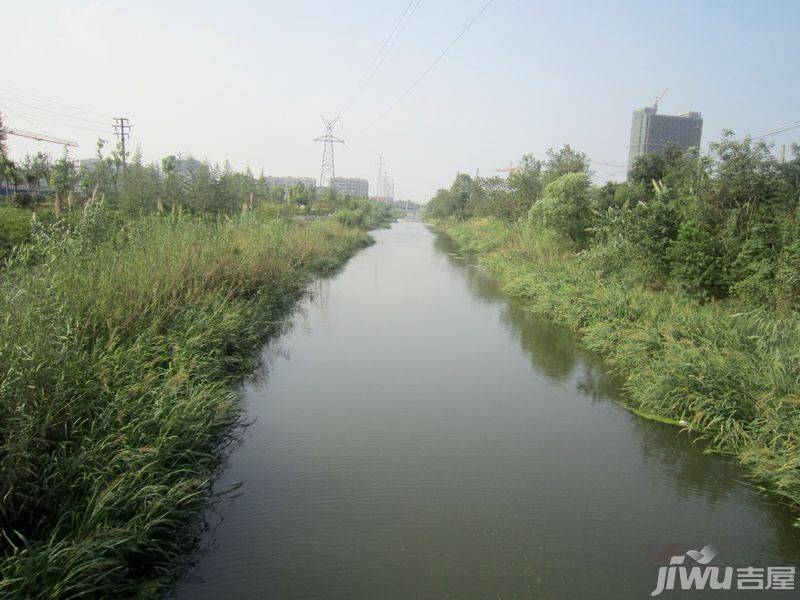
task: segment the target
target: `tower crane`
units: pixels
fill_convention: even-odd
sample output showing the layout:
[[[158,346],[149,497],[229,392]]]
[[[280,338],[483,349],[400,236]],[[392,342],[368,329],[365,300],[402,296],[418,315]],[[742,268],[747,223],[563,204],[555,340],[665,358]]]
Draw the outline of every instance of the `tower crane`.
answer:
[[[22,130],[5,127],[1,130],[7,134],[30,139],[58,144],[67,147],[78,147],[77,143],[73,141]]]
[[[660,95],[656,97],[653,105],[653,109],[657,111],[659,102],[660,102],[668,91],[667,87]]]
[[[497,172],[504,172],[509,174],[509,175],[513,173],[518,169],[514,165],[512,161],[509,166],[509,167],[505,168],[497,169]]]

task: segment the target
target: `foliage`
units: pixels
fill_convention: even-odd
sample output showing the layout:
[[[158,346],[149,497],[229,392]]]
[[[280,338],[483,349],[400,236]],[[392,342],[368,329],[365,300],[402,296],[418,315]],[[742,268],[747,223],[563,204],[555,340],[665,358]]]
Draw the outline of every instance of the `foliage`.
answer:
[[[310,275],[336,269],[353,251],[371,241],[364,229],[385,225],[395,218],[390,207],[327,192],[319,195],[313,187],[275,188],[251,173],[168,156],[158,164],[145,164],[138,149],[123,168],[119,146],[107,156],[100,140],[96,160],[78,169],[66,153],[51,165],[46,154],[26,158],[22,168],[3,157],[3,176],[27,183],[26,190],[12,195],[12,202],[31,207],[39,201],[43,176],[57,200],[36,219],[30,210],[0,207],[0,257],[5,263],[0,285],[0,306],[5,317],[0,333],[0,558],[0,597],[159,596],[190,543],[196,517],[208,505],[211,479],[239,417],[237,398],[230,385],[253,366],[253,352],[303,288]],[[304,223],[298,215],[329,215],[340,210],[333,220]]]
[[[795,508],[800,508],[800,301],[800,150],[794,147],[792,160],[777,161],[769,144],[725,132],[708,157],[667,147],[663,153],[638,158],[626,182],[591,186],[587,158],[568,147],[551,153],[541,166],[528,156],[524,195],[530,204],[527,221],[508,219],[507,203],[486,200],[495,187],[508,199],[523,188],[513,174],[504,186],[478,179],[473,202],[461,210],[442,190],[426,209],[425,216],[438,222],[465,250],[481,253],[483,263],[499,275],[507,292],[528,301],[532,309],[579,331],[590,348],[604,355],[626,379],[627,400],[636,411],[687,424],[715,449],[736,455],[751,473]]]
[[[719,296],[724,286],[724,276],[721,265],[720,252],[714,238],[710,232],[691,220],[681,224],[676,238],[670,245],[668,251],[668,258],[671,268],[671,273],[675,281],[689,292],[701,297],[714,296]]]
[[[31,242],[12,260],[0,282],[0,305],[4,319],[0,335],[0,480],[0,596],[25,598],[155,596],[164,590],[192,539],[191,525],[208,504],[211,478],[220,464],[220,450],[239,420],[239,403],[231,384],[253,367],[254,350],[303,288],[310,274],[334,268],[370,239],[361,229],[347,228],[332,221],[304,224],[254,211],[222,220],[204,215],[153,215],[131,218],[125,207],[113,209],[97,198],[82,208],[65,208],[59,220],[35,230]],[[0,220],[27,212],[1,209]]]
[[[569,174],[583,174],[587,179],[591,178],[592,173],[589,166],[589,160],[585,153],[573,150],[569,144],[565,144],[563,147],[557,150],[549,149],[546,153],[546,158],[543,175],[543,184],[546,185],[553,182],[563,176]]]
[[[558,150],[548,150],[544,162],[525,154],[519,166],[506,180],[459,175],[449,190],[440,189],[424,210],[427,219],[468,219],[474,217],[497,219],[509,224],[520,222],[525,215],[538,235],[564,234],[576,249],[588,249],[597,262],[603,258],[629,272],[622,256],[639,268],[638,280],[650,280],[652,288],[672,287],[684,289],[702,299],[720,299],[731,296],[746,304],[796,312],[800,307],[797,270],[800,209],[800,155],[794,147],[792,161],[777,161],[768,142],[737,138],[725,131],[719,142],[712,144],[709,157],[668,146],[661,152],[637,158],[626,182],[592,186],[588,157],[566,145]]]
[[[60,159],[54,163],[50,172],[49,183],[55,194],[58,200],[64,200],[73,189],[78,180],[77,169],[73,161],[69,158],[66,148],[64,153]]]
[[[577,255],[566,251],[550,230],[543,232],[524,223],[511,226],[494,221],[502,230],[488,233],[486,219],[438,221],[439,225],[465,249],[481,252],[481,262],[499,277],[506,292],[525,301],[530,309],[579,332],[588,347],[606,357],[616,372],[625,377],[625,401],[640,414],[656,415],[671,423],[685,423],[712,449],[736,455],[754,477],[794,508],[800,508],[800,409],[797,400],[800,396],[800,314],[781,315],[761,308],[745,311],[724,302],[701,303],[679,289],[666,292],[651,290],[648,279],[640,276],[638,265],[631,265],[629,242],[616,237]],[[698,224],[682,226],[676,237],[675,264],[686,265],[682,252],[691,248],[686,259],[694,259],[697,252],[712,258],[717,249]],[[686,274],[705,282],[705,270],[699,267]],[[622,245],[622,253],[609,251],[617,244]],[[619,258],[619,265],[609,260],[609,255]]]
[[[17,208],[7,207],[0,207],[0,261],[4,261],[11,253],[13,249],[29,239],[32,231],[31,215],[28,211]]]
[[[348,227],[364,228],[371,229],[387,226],[395,219],[394,211],[386,204],[369,201],[350,199],[348,203],[350,208],[344,208],[339,210],[333,214],[333,219],[337,222]]]
[[[574,172],[565,174],[555,179],[545,187],[541,199],[532,206],[529,213],[529,220],[543,229],[548,229],[565,234],[577,245],[583,246],[587,237],[586,226],[589,222],[590,210],[590,180],[586,174]]]

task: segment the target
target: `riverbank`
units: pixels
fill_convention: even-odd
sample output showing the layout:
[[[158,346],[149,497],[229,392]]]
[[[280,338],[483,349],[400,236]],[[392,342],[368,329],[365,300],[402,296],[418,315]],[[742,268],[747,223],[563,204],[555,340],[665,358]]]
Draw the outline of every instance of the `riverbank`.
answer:
[[[614,268],[585,253],[576,255],[542,239],[535,239],[525,226],[509,226],[491,219],[437,220],[434,226],[454,239],[463,251],[478,254],[482,263],[501,280],[504,292],[524,300],[530,309],[578,332],[586,346],[604,356],[617,372],[625,377],[626,403],[638,413],[685,425],[698,433],[711,449],[736,456],[757,482],[795,510],[800,507],[800,317],[793,313],[782,316],[763,308],[745,308],[734,303],[700,303],[675,289],[659,291],[633,283],[616,274]]]
[[[223,448],[240,419],[238,395],[231,387],[255,366],[255,352],[304,290],[311,277],[336,269],[358,249],[373,242],[364,230],[371,222],[352,228],[339,219],[303,224],[257,211],[234,218],[155,216],[129,220],[97,206],[88,206],[62,227],[39,232],[0,279],[0,306],[4,315],[0,346],[0,421],[2,523],[0,596],[32,598],[157,596],[171,581],[178,565],[195,538],[197,518],[208,507],[210,483],[219,465]]]

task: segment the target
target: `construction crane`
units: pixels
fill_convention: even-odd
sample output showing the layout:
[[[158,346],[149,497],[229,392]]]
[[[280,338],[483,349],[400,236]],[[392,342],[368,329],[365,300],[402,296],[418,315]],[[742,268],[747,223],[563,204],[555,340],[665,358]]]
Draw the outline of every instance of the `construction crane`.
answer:
[[[1,130],[6,134],[41,141],[54,143],[68,147],[78,147],[77,142],[60,138],[49,136],[42,134],[5,127]]]
[[[656,97],[653,105],[653,109],[657,111],[659,102],[660,102],[668,91],[667,87],[660,95]]]
[[[513,162],[511,162],[509,167],[505,168],[497,169],[497,172],[504,172],[509,174],[509,175],[514,173],[517,169],[518,168],[514,166]]]

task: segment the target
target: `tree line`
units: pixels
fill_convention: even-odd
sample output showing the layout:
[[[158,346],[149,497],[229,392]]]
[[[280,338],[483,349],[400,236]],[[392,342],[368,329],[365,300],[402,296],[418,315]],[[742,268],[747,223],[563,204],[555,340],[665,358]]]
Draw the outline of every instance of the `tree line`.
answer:
[[[667,146],[663,151],[636,159],[625,182],[594,185],[588,156],[566,145],[558,150],[549,150],[543,160],[527,154],[508,178],[457,176],[449,189],[440,189],[426,207],[426,215],[432,219],[486,217],[516,225],[522,235],[547,239],[570,251],[590,254],[609,270],[635,271],[641,280],[655,287],[675,284],[704,301],[729,297],[789,310],[800,310],[800,146],[793,144],[791,160],[777,160],[768,142],[736,137],[726,130],[719,141],[711,144],[708,156]]]
[[[329,189],[321,190],[301,183],[288,187],[270,185],[262,172],[257,178],[248,167],[243,171],[235,171],[227,160],[223,166],[192,160],[192,169],[180,168],[181,159],[173,155],[165,157],[158,163],[145,164],[140,149],[124,165],[119,145],[107,153],[104,140],[97,143],[96,160],[80,164],[70,158],[67,152],[55,159],[43,152],[26,156],[22,161],[13,161],[3,147],[0,153],[0,176],[6,188],[10,205],[20,208],[34,208],[51,199],[57,212],[67,202],[85,203],[91,197],[102,198],[112,206],[132,215],[167,210],[217,214],[225,214],[241,210],[243,204],[256,205],[261,203],[284,204],[289,209],[328,213],[344,208],[352,208],[352,200]]]

